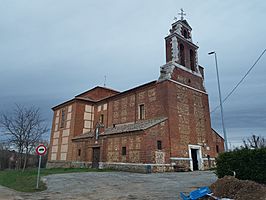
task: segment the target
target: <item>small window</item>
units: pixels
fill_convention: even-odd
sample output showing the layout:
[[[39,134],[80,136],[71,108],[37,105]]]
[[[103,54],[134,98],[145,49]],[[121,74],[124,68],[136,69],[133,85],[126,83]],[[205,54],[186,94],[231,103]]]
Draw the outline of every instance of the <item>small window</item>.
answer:
[[[78,149],[78,156],[81,156],[81,149]]]
[[[183,32],[184,37],[187,39],[188,37],[188,33],[185,29]]]
[[[162,150],[162,141],[158,140],[157,143],[157,148],[158,150]]]
[[[122,155],[126,155],[126,147],[122,147]]]
[[[60,128],[64,128],[65,127],[65,123],[66,119],[65,109],[62,109],[61,114],[61,119]]]
[[[145,111],[144,104],[140,105],[139,106],[139,119],[141,119],[141,120],[145,118]]]
[[[220,146],[216,145],[216,152],[219,153],[219,147]]]
[[[185,54],[184,45],[182,44],[181,43],[179,47],[180,53],[180,64],[183,66],[185,66]]]
[[[104,123],[104,115],[102,113],[100,116],[100,123]]]
[[[193,50],[190,50],[190,60],[191,70],[194,71],[195,71],[195,55]]]

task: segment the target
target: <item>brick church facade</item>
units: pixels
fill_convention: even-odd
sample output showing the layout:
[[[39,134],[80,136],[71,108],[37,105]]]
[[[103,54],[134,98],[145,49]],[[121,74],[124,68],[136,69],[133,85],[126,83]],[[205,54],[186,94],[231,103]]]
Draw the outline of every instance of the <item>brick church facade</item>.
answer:
[[[191,33],[192,29],[186,20],[182,19],[173,23],[169,35],[165,38],[166,48],[166,64],[160,68],[160,77],[156,80],[120,93],[115,90],[98,86],[74,97],[73,99],[53,107],[54,114],[50,142],[50,148],[48,162],[48,167],[79,167],[112,168],[129,171],[144,172],[192,170],[201,170],[213,167],[215,158],[219,152],[224,151],[224,139],[211,128],[208,95],[204,86],[204,70],[198,63],[197,53],[198,47],[192,41]]]

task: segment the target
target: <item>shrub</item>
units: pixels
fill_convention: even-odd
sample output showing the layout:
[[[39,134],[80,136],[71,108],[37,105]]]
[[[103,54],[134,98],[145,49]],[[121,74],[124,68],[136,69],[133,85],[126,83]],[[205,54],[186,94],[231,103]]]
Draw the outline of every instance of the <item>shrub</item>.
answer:
[[[251,180],[255,181],[259,183],[266,183],[266,148],[263,148],[259,149],[238,149],[230,152],[226,152],[219,154],[219,155],[216,161],[217,161],[217,165],[216,174],[217,174],[219,178],[223,177],[226,175],[233,175],[234,171],[236,174],[236,178],[244,180]]]

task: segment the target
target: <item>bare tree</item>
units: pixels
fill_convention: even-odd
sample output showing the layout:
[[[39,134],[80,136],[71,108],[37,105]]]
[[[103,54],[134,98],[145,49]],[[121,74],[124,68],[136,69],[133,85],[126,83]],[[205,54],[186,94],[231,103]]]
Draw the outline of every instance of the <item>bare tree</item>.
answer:
[[[9,150],[10,148],[10,144],[7,142],[1,141],[0,144],[0,150]]]
[[[39,108],[31,107],[27,107],[16,105],[15,109],[7,114],[0,114],[0,127],[3,131],[7,138],[10,144],[14,146],[17,150],[19,154],[18,161],[18,168],[22,168],[25,169],[27,164],[27,159],[30,152],[32,152],[37,143],[48,130],[47,126],[41,116]]]
[[[265,138],[260,136],[252,135],[252,136],[245,139],[243,139],[244,148],[252,149],[256,149],[266,147],[266,140]]]

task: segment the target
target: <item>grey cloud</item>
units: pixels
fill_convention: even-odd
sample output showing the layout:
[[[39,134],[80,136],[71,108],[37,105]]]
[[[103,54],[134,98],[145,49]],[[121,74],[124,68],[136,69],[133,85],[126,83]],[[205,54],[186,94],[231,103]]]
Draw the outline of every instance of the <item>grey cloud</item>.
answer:
[[[206,54],[213,49],[217,52],[220,72],[223,96],[227,93],[245,73],[265,47],[266,41],[265,36],[266,28],[264,24],[266,3],[262,0],[248,1],[249,0],[223,1],[178,1],[174,0],[158,1],[125,1],[121,0],[107,1],[92,1],[80,0],[74,1],[66,0],[16,1],[2,1],[0,11],[0,111],[12,107],[14,102],[18,103],[33,104],[40,107],[50,123],[52,115],[50,107],[70,98],[79,93],[96,85],[102,85],[106,74],[107,78],[107,86],[120,90],[124,90],[158,78],[159,74],[159,67],[165,63],[164,44],[164,38],[168,32],[173,19],[182,6],[187,14],[186,18],[193,29],[193,41],[199,45],[199,63],[205,67],[206,78],[205,82],[209,96],[211,108],[215,107],[218,102],[217,84],[213,57]],[[266,56],[265,55],[237,91],[225,104],[225,115],[228,126],[228,132],[233,131],[236,135],[247,134],[258,129],[266,135],[265,111],[264,107],[266,96],[265,90],[266,84],[264,76],[266,72]],[[221,131],[219,111],[212,118],[212,124],[217,130]]]

